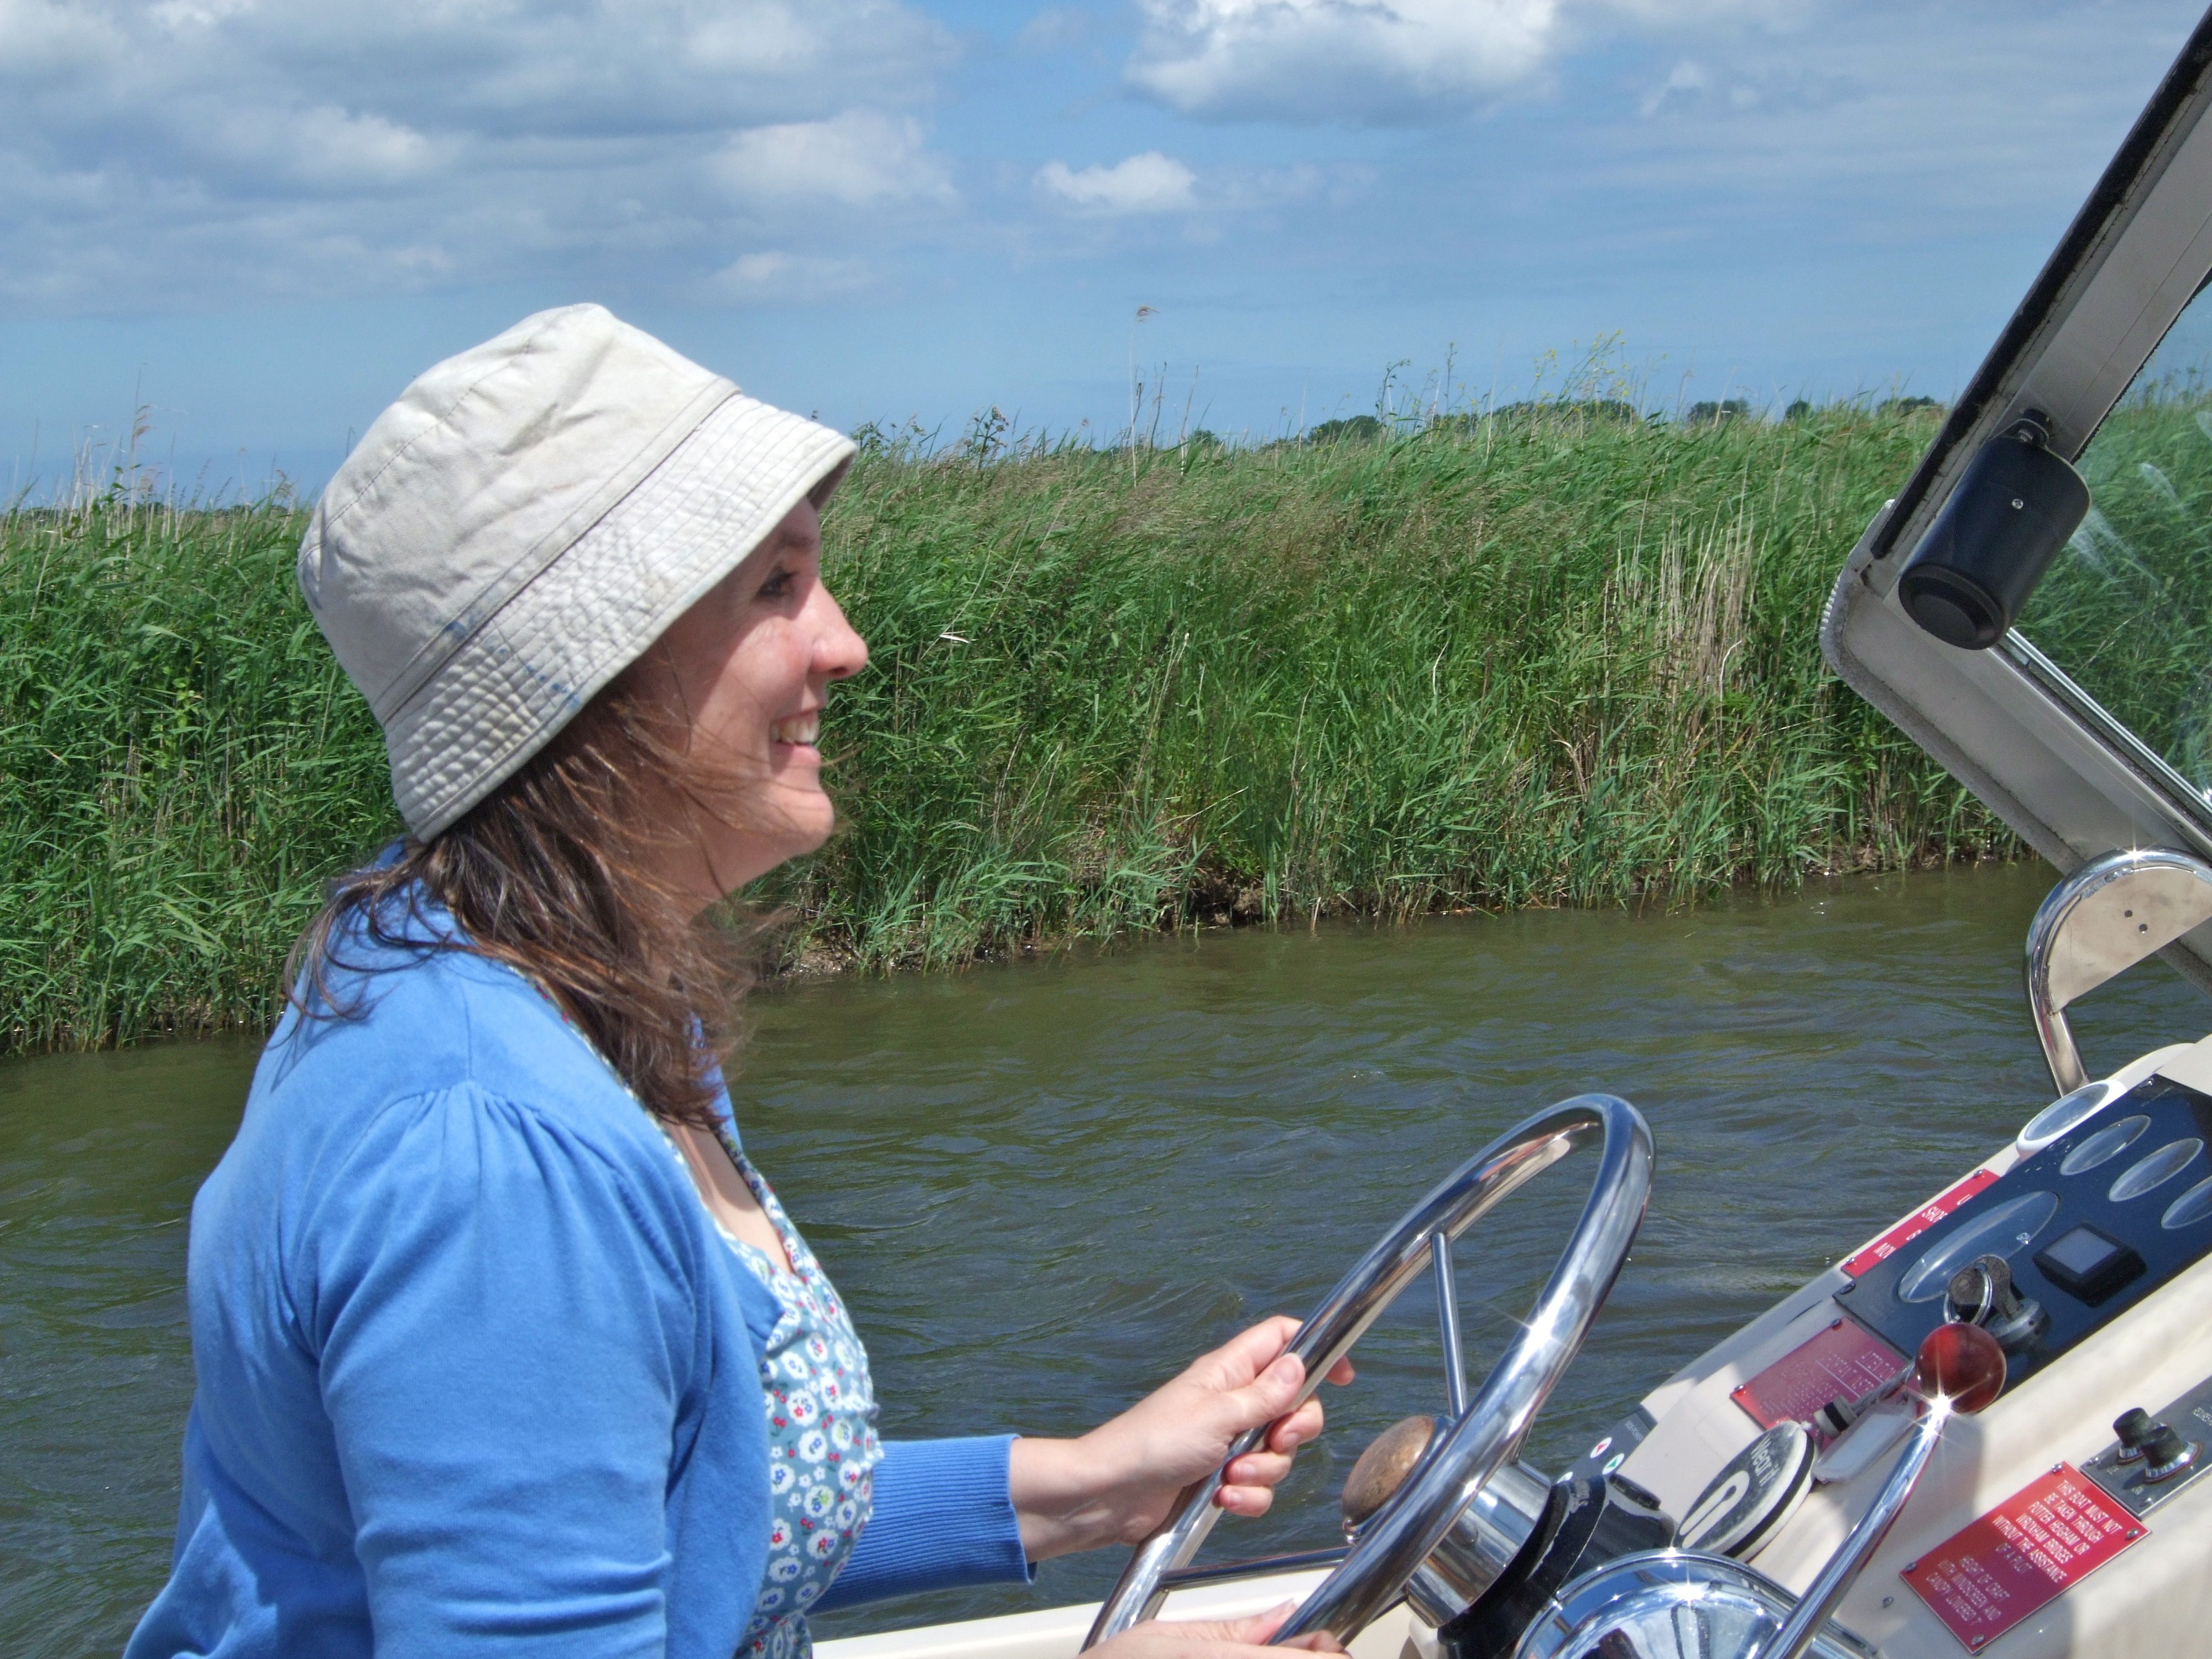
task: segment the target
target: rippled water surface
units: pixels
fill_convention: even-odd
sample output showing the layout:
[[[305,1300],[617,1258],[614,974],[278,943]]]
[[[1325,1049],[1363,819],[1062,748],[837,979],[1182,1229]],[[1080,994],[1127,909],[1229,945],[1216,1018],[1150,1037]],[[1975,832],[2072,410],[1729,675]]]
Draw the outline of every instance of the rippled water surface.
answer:
[[[1634,1100],[1653,1123],[1660,1161],[1650,1219],[1610,1305],[1531,1442],[1533,1461],[1555,1467],[1673,1369],[1971,1165],[2051,1094],[2019,995],[2019,945],[2050,872],[2030,865],[1864,881],[1673,914],[1561,912],[1431,921],[1410,928],[1218,933],[954,975],[815,985],[759,997],[737,1101],[748,1142],[847,1293],[873,1353],[890,1433],[1079,1432],[1251,1317],[1305,1309],[1421,1191],[1512,1121],[1567,1093],[1604,1087]],[[193,1189],[229,1138],[253,1056],[250,1044],[211,1044],[0,1063],[0,1654],[52,1656],[113,1651],[165,1571],[190,1364],[181,1316],[184,1220]],[[1442,1403],[1428,1297],[1418,1292],[1370,1336],[1328,1443],[1305,1456],[1277,1516],[1218,1531],[1216,1553],[1326,1542],[1328,1498],[1368,1433],[1408,1411]],[[1571,1162],[1506,1204],[1461,1248],[1471,1358],[1493,1353],[1548,1267],[1583,1192],[1589,1162]],[[2094,1070],[2211,1024],[2199,996],[2154,964],[2092,998],[2076,1021]],[[1048,1564],[1036,1589],[948,1593],[820,1621],[825,1635],[1097,1595],[1118,1570],[1118,1554]]]

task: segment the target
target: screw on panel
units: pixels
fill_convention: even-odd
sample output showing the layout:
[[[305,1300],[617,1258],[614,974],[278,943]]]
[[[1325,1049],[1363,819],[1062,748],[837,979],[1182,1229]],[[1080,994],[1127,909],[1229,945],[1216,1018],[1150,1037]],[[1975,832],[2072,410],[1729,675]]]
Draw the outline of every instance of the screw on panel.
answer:
[[[1908,1574],[1917,1570],[1920,1564],[1918,1560],[1915,1559],[1907,1563],[1902,1570],[1903,1573]]]
[[[1893,1606],[1894,1601],[1894,1597],[1887,1595],[1881,1599],[1881,1607],[1886,1609]]]

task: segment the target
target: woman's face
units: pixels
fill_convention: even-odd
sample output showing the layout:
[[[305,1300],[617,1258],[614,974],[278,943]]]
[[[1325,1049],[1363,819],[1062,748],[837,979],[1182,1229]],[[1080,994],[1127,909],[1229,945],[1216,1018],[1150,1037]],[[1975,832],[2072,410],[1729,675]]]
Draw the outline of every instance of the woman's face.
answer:
[[[824,842],[835,825],[835,809],[822,784],[818,732],[830,684],[860,672],[868,651],[821,580],[819,515],[803,501],[741,564],[679,617],[637,665],[636,688],[678,714],[690,755],[732,780],[735,788],[689,813],[697,833],[672,849],[671,876],[704,906]]]

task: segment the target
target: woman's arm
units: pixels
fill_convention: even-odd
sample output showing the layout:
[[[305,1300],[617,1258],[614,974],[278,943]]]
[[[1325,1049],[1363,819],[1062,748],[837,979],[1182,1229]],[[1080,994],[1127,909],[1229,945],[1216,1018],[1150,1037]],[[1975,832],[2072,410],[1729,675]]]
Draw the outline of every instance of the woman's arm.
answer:
[[[1266,1447],[1238,1460],[1217,1500],[1235,1514],[1265,1513],[1297,1446],[1317,1437],[1324,1418],[1318,1399],[1290,1411],[1304,1377],[1298,1361],[1283,1354],[1297,1322],[1279,1316],[1244,1332],[1121,1415],[1079,1439],[990,1437],[888,1443],[874,1478],[873,1514],[852,1555],[818,1606],[823,1610],[954,1585],[1024,1581],[1034,1561],[1103,1545],[1135,1543],[1157,1526],[1185,1485],[1218,1467],[1232,1440],[1248,1429],[1274,1420]],[[1351,1381],[1349,1363],[1340,1363],[1330,1380]]]
[[[817,1607],[823,1610],[953,1586],[1027,1582],[1032,1575],[1010,1492],[1009,1454],[1012,1436],[887,1443],[873,1475],[872,1515],[849,1558]]]
[[[1109,1544],[1134,1545],[1164,1521],[1182,1488],[1218,1468],[1235,1439],[1249,1429],[1273,1422],[1262,1445],[1232,1463],[1215,1500],[1231,1513],[1255,1517],[1269,1509],[1273,1487],[1287,1475],[1297,1448],[1319,1436],[1324,1413],[1318,1396],[1291,1410],[1305,1375],[1300,1361],[1285,1352],[1299,1322],[1279,1316],[1248,1329],[1124,1413],[1077,1440],[1020,1438],[1011,1449],[1010,1490],[1024,1550],[1031,1561]],[[1328,1380],[1344,1384],[1353,1376],[1350,1363],[1340,1359]]]
[[[672,1632],[667,1501],[672,1427],[694,1354],[694,1294],[623,1173],[534,1110],[467,1086],[388,1109],[374,1121],[302,1224],[296,1294],[319,1360],[319,1381],[379,1650],[453,1656],[509,1651],[596,1659],[665,1654]],[[744,1584],[729,1613],[739,1620],[763,1568],[768,1519],[765,1492],[732,1531],[741,1549],[726,1571]]]

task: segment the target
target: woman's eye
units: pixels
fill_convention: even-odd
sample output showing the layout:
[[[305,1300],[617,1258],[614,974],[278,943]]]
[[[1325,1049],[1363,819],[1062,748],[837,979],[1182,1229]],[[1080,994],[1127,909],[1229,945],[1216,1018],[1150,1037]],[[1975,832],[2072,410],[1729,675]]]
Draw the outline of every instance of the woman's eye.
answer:
[[[757,593],[757,598],[772,600],[787,597],[793,590],[795,578],[793,573],[787,570],[778,570],[763,582]]]

